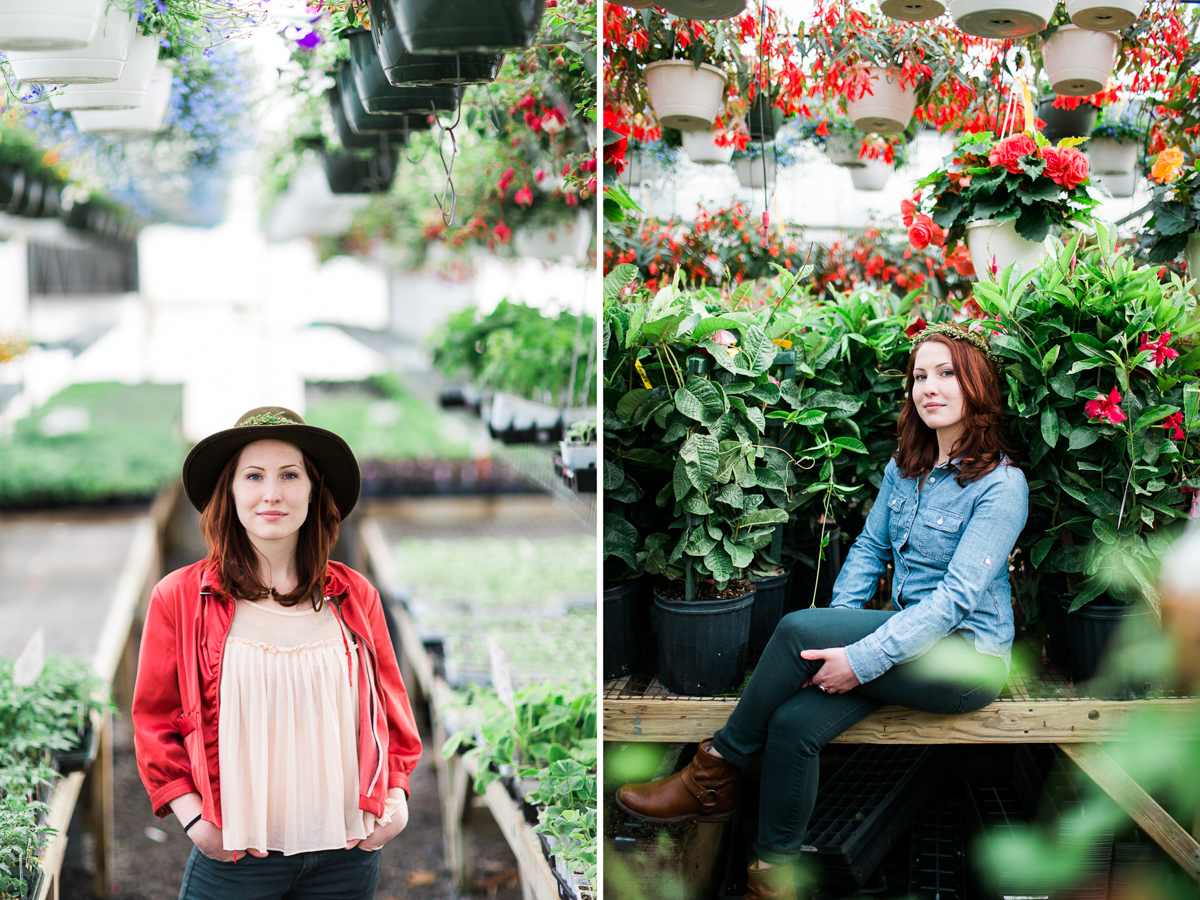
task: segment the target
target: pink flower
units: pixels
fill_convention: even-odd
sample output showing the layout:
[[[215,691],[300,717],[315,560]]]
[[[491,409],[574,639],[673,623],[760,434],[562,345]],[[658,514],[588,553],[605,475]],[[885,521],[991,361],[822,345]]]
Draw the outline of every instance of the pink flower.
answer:
[[[917,250],[923,250],[931,244],[941,247],[945,243],[945,232],[932,221],[931,217],[925,214],[916,214],[908,228],[908,236],[911,246]]]
[[[556,109],[549,109],[542,118],[540,124],[542,130],[551,135],[555,135],[566,126],[566,121],[564,116]]]
[[[1055,183],[1060,185],[1066,190],[1070,190],[1079,185],[1088,178],[1089,166],[1087,158],[1076,148],[1064,148],[1044,147],[1040,153],[1046,162],[1045,174]]]
[[[736,343],[736,336],[730,331],[722,329],[715,332],[712,336],[713,342],[724,346],[729,346]]]
[[[1005,138],[993,146],[989,154],[989,163],[994,166],[999,165],[1004,167],[1010,174],[1020,174],[1021,170],[1018,165],[1018,161],[1023,157],[1037,152],[1037,145],[1033,138],[1023,133],[1018,133]]]
[[[1162,366],[1165,362],[1175,359],[1179,356],[1178,351],[1168,347],[1172,334],[1164,331],[1156,341],[1150,341],[1148,333],[1141,336],[1141,341],[1138,352],[1147,351],[1152,351],[1154,355],[1154,363],[1155,367]]]
[[[514,200],[517,205],[527,208],[533,203],[533,194],[529,187],[525,186],[518,190],[514,196]]]
[[[1162,427],[1166,429],[1174,429],[1171,435],[1172,440],[1181,440],[1185,439],[1185,434],[1182,428],[1184,421],[1183,412],[1178,412],[1164,419]]]
[[[1091,419],[1097,418],[1104,419],[1112,424],[1117,425],[1125,421],[1127,417],[1120,408],[1122,397],[1115,385],[1107,398],[1102,394],[1097,394],[1096,399],[1085,403],[1085,414]]]
[[[494,226],[492,233],[493,238],[499,243],[504,244],[508,242],[512,235],[512,230],[502,222]]]

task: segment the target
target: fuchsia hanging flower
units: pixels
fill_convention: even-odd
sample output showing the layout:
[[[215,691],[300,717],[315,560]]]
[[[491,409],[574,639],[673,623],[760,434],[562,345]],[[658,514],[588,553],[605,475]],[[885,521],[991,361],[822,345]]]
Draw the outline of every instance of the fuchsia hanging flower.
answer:
[[[1120,408],[1122,397],[1115,385],[1107,398],[1102,394],[1097,394],[1095,400],[1085,402],[1085,414],[1091,419],[1098,418],[1106,420],[1114,425],[1118,425],[1126,420],[1126,416]]]
[[[1172,334],[1164,331],[1156,341],[1149,341],[1149,333],[1141,335],[1141,341],[1138,352],[1151,351],[1154,355],[1154,363],[1155,367],[1162,366],[1165,362],[1175,359],[1179,356],[1179,352],[1168,347]]]

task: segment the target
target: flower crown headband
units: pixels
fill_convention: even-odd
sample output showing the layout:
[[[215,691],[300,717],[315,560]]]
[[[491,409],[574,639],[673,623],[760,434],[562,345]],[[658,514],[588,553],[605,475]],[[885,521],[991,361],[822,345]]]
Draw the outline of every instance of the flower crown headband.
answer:
[[[977,331],[969,331],[962,327],[949,323],[939,323],[926,326],[920,331],[909,337],[914,351],[919,344],[936,335],[944,335],[954,340],[969,342],[987,356],[999,371],[1003,365],[1002,360],[994,353],[987,338],[981,333]]]

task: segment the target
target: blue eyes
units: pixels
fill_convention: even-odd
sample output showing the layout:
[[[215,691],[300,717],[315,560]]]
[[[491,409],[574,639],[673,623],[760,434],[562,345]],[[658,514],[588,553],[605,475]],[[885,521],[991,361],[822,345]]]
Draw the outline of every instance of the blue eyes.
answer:
[[[948,368],[940,371],[939,374],[945,377],[954,378],[954,371]],[[923,373],[914,375],[914,381],[921,381],[926,380],[927,376]]]
[[[286,472],[281,477],[286,480],[295,480],[299,478],[299,474],[296,472]],[[251,472],[245,476],[247,480],[258,480],[262,478],[261,473]]]

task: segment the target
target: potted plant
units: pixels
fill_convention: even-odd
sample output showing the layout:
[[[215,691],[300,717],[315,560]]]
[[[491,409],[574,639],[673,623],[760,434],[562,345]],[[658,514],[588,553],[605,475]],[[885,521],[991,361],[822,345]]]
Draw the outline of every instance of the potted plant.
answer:
[[[684,152],[692,162],[703,165],[729,165],[737,144],[727,132],[708,129],[698,129],[681,131],[681,140]]]
[[[406,47],[416,53],[453,53],[461,51],[504,52],[524,50],[532,44],[538,32],[545,6],[544,0],[470,0],[457,4],[442,4],[425,0],[395,0],[393,7],[401,37]]]
[[[1049,29],[1041,44],[1041,53],[1044,69],[1052,91],[1059,95],[1074,97],[1087,97],[1103,91],[1116,64],[1121,41],[1110,32],[1087,29],[1074,24],[1058,24]]]
[[[72,111],[72,118],[77,129],[80,133],[114,132],[157,133],[164,129],[171,100],[175,72],[168,65],[159,64],[154,67],[150,81],[140,103],[136,106],[128,109],[114,108],[77,108]]]
[[[729,18],[737,15],[745,9],[747,0],[663,0],[662,7],[669,12],[682,18],[696,20],[711,20]]]
[[[493,81],[499,72],[504,56],[499,52],[475,52],[467,50],[451,54],[419,54],[410,52],[404,43],[395,9],[398,0],[369,0],[370,33],[379,62],[388,81],[394,86],[485,83]],[[356,48],[352,42],[352,59]],[[365,52],[365,48],[359,47],[358,52]]]
[[[958,28],[970,34],[995,40],[1008,40],[1031,36],[1044,29],[1054,13],[1057,4],[1055,0],[950,0],[950,12]]]
[[[133,39],[119,77],[113,81],[101,83],[90,82],[70,84],[51,96],[51,102],[55,109],[70,111],[81,109],[127,109],[141,106],[154,75],[159,53],[159,39],[153,35],[138,34]]]
[[[1056,143],[1068,138],[1077,138],[1086,139],[1091,135],[1099,112],[1099,106],[1090,100],[1057,95],[1042,97],[1037,108],[1037,116],[1044,124],[1041,130],[1049,142]]]
[[[1070,640],[1077,655],[1071,667],[1077,681],[1091,678],[1112,624],[1125,615],[1149,616],[1156,605],[1155,574],[1172,532],[1186,521],[1193,491],[1200,486],[1200,452],[1196,442],[1200,421],[1200,350],[1195,343],[1200,331],[1190,296],[1179,279],[1161,283],[1155,266],[1138,267],[1115,250],[1115,235],[1098,222],[1095,241],[1078,232],[1030,275],[1032,291],[1013,279],[1006,287],[980,282],[974,298],[999,334],[991,340],[1007,385],[1011,419],[1019,444],[1028,448],[1027,471],[1031,471],[1029,523],[1017,545],[1029,556],[1025,599],[1041,591],[1051,608],[1061,599],[1080,628]],[[1141,694],[1146,688],[1138,679],[1111,688],[1119,695]]]
[[[32,51],[77,49],[86,46],[100,29],[106,8],[106,0],[44,0],[34,6],[23,0],[3,0],[0,4],[0,50]]]
[[[456,109],[461,98],[462,86],[455,84],[442,84],[396,87],[387,80],[374,50],[370,34],[365,31],[353,31],[346,35],[352,53],[350,62],[341,66],[338,71],[338,81],[345,99],[350,97],[346,83],[353,79],[357,92],[357,99],[367,113],[376,115],[397,114],[427,115],[437,111],[452,111]],[[354,54],[355,46],[360,49]]]
[[[953,248],[965,237],[977,275],[994,279],[1016,262],[1026,265],[1046,254],[1043,242],[1050,233],[1086,220],[1086,213],[1097,204],[1087,195],[1088,163],[1083,154],[1072,145],[1079,142],[1069,139],[1054,147],[1041,133],[1024,131],[999,139],[986,132],[966,135],[957,142],[951,164],[919,180],[917,195],[902,204],[903,219],[913,246],[920,250],[931,244]]]
[[[1134,23],[1141,14],[1146,4],[1145,0],[1066,0],[1065,6],[1066,12],[1072,23],[1082,28],[1098,31],[1120,31]]]
[[[1137,109],[1131,104],[1111,104],[1104,107],[1086,145],[1086,152],[1089,159],[1091,172],[1100,176],[1127,175],[1133,173],[1137,164],[1139,150],[1145,142],[1146,128],[1139,120]]]
[[[1200,273],[1200,213],[1194,208],[1195,198],[1200,195],[1200,168],[1194,160],[1190,165],[1184,165],[1184,153],[1177,147],[1171,147],[1158,154],[1151,169],[1150,178],[1156,182],[1151,203],[1152,216],[1146,224],[1143,242],[1149,243],[1149,261],[1153,263],[1166,263],[1175,259],[1181,252],[1185,253],[1189,274],[1195,279]]]
[[[107,9],[104,20],[93,39],[83,47],[71,49],[25,51],[10,50],[6,55],[16,81],[35,84],[71,84],[111,82],[120,78],[136,32],[137,15],[118,4],[110,4]]]
[[[878,191],[884,188],[894,170],[905,163],[907,145],[902,141],[891,141],[878,137],[870,137],[863,142],[860,159],[861,166],[849,168],[851,180],[856,190],[869,191]]]

